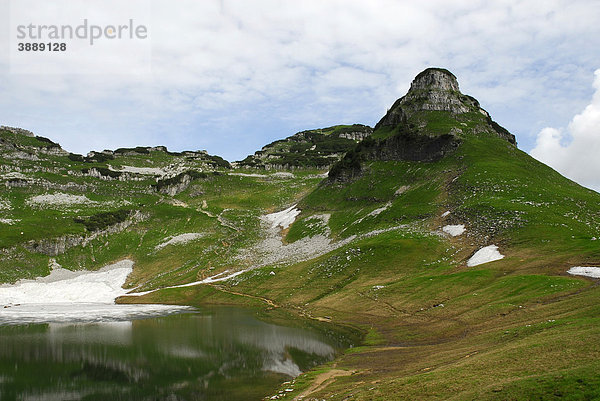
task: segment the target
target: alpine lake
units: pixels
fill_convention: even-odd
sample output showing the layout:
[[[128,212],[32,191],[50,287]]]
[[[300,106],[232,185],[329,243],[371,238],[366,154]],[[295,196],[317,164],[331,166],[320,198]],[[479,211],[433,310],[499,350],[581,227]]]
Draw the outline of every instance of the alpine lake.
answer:
[[[210,307],[165,315],[125,320],[105,320],[93,322],[0,323],[0,400],[9,400],[259,400],[274,393],[284,383],[313,367],[331,360],[337,355],[358,342],[359,338],[355,331],[326,323],[301,319],[283,312],[225,307]]]

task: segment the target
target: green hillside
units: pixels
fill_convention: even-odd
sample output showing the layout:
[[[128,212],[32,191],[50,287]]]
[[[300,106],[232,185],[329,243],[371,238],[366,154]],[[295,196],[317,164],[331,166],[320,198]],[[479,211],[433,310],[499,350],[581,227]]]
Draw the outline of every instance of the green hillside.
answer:
[[[254,154],[237,163],[241,167],[268,169],[277,169],[320,168],[324,170],[339,160],[346,152],[354,147],[356,143],[371,135],[373,131],[371,127],[360,124],[352,125],[338,125],[326,128],[302,131],[284,139],[278,140],[265,146]]]
[[[106,160],[73,157],[47,141],[6,130],[0,131],[1,184],[7,189],[0,194],[0,280],[5,282],[46,274],[53,262],[70,269],[96,269],[113,261],[129,257],[136,263],[127,285],[140,291],[194,282],[221,274],[245,271],[228,280],[180,288],[163,289],[141,297],[123,297],[120,302],[155,302],[193,305],[232,304],[284,309],[304,318],[321,320],[360,331],[365,339],[334,361],[299,376],[284,389],[294,388],[283,399],[371,400],[428,399],[595,399],[600,397],[600,290],[596,279],[569,275],[566,270],[575,266],[600,266],[600,194],[572,182],[517,148],[515,138],[491,118],[474,98],[461,94],[455,77],[444,69],[428,69],[416,77],[408,94],[397,101],[370,134],[357,140],[335,136],[346,131],[339,126],[319,132],[305,130],[300,141],[287,139],[267,146],[269,154],[290,154],[291,145],[299,161],[267,171],[260,154],[233,168],[219,158],[200,152],[174,154],[159,148],[106,152]],[[320,143],[335,147],[342,138],[346,148],[327,174],[326,164],[313,163]],[[492,250],[482,259],[480,249]]]

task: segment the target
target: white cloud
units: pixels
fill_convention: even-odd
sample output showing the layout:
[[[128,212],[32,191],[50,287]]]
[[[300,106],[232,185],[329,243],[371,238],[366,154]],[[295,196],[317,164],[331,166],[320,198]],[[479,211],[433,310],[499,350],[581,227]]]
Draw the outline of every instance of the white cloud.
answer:
[[[559,129],[548,127],[541,130],[538,134],[535,147],[530,152],[532,156],[554,168],[561,173],[577,182],[596,190],[600,192],[600,68],[595,73],[595,78],[593,86],[595,90],[591,103],[580,113],[574,116],[566,129]]]
[[[498,122],[516,131],[520,144],[529,149],[539,128],[567,120],[590,94],[579,89],[594,66],[600,42],[600,26],[595,19],[600,12],[600,3],[583,0],[549,0],[541,2],[471,0],[407,2],[391,0],[305,0],[296,2],[271,0],[177,0],[154,0],[148,3],[148,13],[139,13],[140,24],[145,14],[153,15],[148,24],[152,50],[151,73],[132,74],[127,66],[121,74],[84,74],[22,75],[5,72],[9,63],[3,51],[0,56],[0,124],[19,125],[59,141],[70,150],[79,152],[137,144],[162,144],[178,148],[204,148],[232,159],[241,158],[268,142],[299,130],[338,123],[375,124],[395,99],[403,95],[415,75],[428,66],[446,67],[457,74],[464,92],[477,97]],[[97,12],[108,20],[137,16],[139,9],[102,8],[108,1],[78,0],[87,7],[85,15],[75,6],[61,11],[61,18],[78,24],[83,16],[92,19]],[[27,0],[39,15],[52,15],[52,1]],[[77,60],[78,70],[103,62],[87,56]],[[110,56],[128,66],[137,64],[126,53],[118,52]]]

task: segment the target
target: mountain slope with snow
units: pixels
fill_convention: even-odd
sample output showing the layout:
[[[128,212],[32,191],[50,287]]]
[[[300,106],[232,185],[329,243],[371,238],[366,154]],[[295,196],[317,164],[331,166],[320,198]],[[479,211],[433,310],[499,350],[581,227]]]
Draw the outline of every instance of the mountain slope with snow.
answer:
[[[7,282],[49,275],[54,260],[67,269],[78,272],[95,269],[128,258],[135,262],[131,273],[112,271],[109,280],[90,280],[106,286],[111,297],[133,291],[137,297],[120,296],[117,302],[195,305],[206,303],[280,307],[305,318],[355,327],[365,333],[364,343],[338,359],[335,372],[354,372],[311,388],[316,372],[302,376],[293,387],[319,399],[441,399],[506,399],[547,398],[559,392],[593,399],[598,378],[598,290],[594,267],[600,265],[600,194],[577,185],[518,149],[513,136],[492,119],[474,98],[461,93],[455,76],[443,69],[429,69],[418,75],[406,96],[399,99],[368,136],[343,141],[348,150],[330,170],[295,166],[287,172],[231,166],[201,152],[175,154],[155,147],[96,153],[85,158],[62,152],[49,142],[3,130],[0,179],[7,190],[0,194],[0,280]],[[34,300],[45,292],[29,290],[21,295]],[[76,280],[60,289],[76,288]]]

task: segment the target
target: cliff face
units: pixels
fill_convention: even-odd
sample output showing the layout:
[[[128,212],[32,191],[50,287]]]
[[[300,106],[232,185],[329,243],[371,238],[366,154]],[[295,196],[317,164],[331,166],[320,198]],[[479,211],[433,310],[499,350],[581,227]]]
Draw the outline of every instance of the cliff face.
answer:
[[[85,247],[94,240],[101,237],[107,237],[113,234],[121,232],[133,225],[147,219],[149,217],[147,213],[137,211],[124,221],[114,224],[101,230],[91,232],[84,235],[66,235],[58,237],[29,241],[23,246],[30,251],[49,256],[57,256],[63,254],[73,247],[80,246]]]

